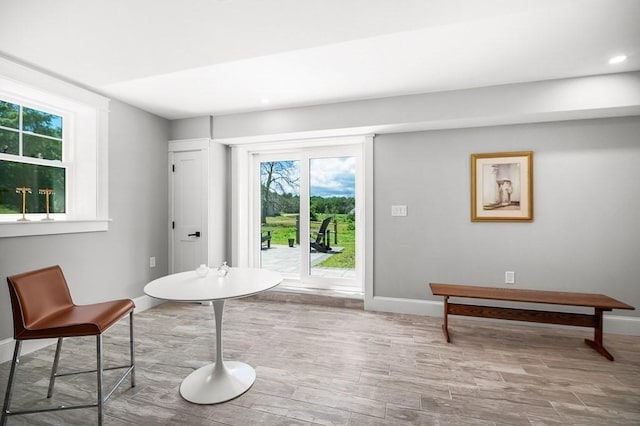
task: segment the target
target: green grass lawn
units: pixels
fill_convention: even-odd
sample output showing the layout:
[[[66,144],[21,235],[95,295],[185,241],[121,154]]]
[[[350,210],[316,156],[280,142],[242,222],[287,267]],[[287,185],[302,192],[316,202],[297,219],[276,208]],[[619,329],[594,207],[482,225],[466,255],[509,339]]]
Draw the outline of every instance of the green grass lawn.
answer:
[[[335,243],[334,226],[333,220],[329,226],[331,233],[331,246],[339,246],[344,248],[342,252],[335,254],[317,266],[351,269],[355,267],[355,224],[347,219],[347,215],[343,214],[326,215],[320,214],[317,217],[318,221],[311,223],[311,230],[318,230],[320,226],[320,222],[327,216],[332,216],[337,222],[337,237],[339,242]],[[284,245],[288,244],[288,238],[296,238],[296,219],[297,215],[284,215],[267,217],[267,223],[262,225],[261,232],[271,231],[271,243]],[[305,232],[301,232],[300,238],[301,244],[308,244],[309,237]]]

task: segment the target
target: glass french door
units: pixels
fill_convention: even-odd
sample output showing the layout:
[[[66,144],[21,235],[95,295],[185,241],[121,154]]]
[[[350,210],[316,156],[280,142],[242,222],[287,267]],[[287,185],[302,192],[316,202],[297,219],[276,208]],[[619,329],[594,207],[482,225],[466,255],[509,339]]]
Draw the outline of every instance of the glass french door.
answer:
[[[357,226],[361,201],[359,178],[361,158],[360,150],[350,147],[339,147],[328,149],[312,149],[286,153],[256,155],[254,167],[259,177],[259,185],[256,178],[255,202],[256,234],[261,241],[255,241],[254,247],[259,245],[258,266],[280,272],[289,286],[362,292],[363,287],[360,272],[361,260],[361,231]]]
[[[300,160],[286,157],[263,158],[259,163],[260,183],[260,199],[259,203],[260,213],[260,267],[277,271],[287,276],[294,277],[299,277],[301,269],[300,264]]]

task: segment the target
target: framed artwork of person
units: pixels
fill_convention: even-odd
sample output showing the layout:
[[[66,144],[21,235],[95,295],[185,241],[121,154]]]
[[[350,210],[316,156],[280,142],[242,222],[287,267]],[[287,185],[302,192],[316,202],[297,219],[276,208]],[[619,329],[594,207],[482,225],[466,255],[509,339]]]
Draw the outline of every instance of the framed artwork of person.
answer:
[[[520,152],[511,152],[476,154],[471,154],[471,221],[475,222],[488,221],[533,221],[533,151],[522,151]]]

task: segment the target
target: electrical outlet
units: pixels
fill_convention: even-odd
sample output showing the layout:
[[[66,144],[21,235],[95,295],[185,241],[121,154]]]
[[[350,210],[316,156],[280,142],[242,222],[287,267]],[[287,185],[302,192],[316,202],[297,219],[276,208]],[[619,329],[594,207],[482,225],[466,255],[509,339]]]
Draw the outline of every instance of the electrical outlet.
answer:
[[[515,272],[513,271],[506,271],[505,274],[505,284],[515,284]]]
[[[156,258],[154,257],[150,257],[149,260],[149,267],[152,268],[156,267]]]

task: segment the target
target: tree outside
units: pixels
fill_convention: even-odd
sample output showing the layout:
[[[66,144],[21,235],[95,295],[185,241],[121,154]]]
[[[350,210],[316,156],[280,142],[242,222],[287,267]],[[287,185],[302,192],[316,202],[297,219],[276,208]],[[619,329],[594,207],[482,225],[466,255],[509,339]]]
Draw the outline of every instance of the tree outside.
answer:
[[[279,213],[299,213],[299,169],[297,161],[278,161],[274,162],[261,162],[261,223],[267,224],[267,216],[272,216]]]

